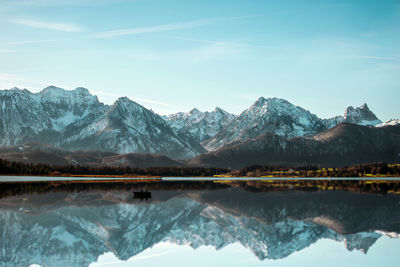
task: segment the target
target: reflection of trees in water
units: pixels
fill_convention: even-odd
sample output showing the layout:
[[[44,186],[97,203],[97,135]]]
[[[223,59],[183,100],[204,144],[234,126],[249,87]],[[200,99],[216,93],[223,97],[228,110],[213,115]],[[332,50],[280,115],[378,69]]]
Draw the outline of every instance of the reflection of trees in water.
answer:
[[[335,180],[312,180],[282,181],[215,181],[145,181],[127,181],[120,180],[111,182],[77,181],[60,181],[38,182],[12,182],[0,183],[0,198],[11,196],[26,194],[54,192],[76,192],[97,190],[106,191],[122,190],[133,191],[137,191],[144,188],[150,191],[155,190],[177,191],[182,190],[209,190],[226,188],[239,187],[252,192],[294,191],[313,191],[336,190],[343,190],[355,192],[366,193],[386,194],[391,193],[400,193],[400,181],[389,181]]]
[[[400,194],[384,194],[399,184],[384,182],[376,185],[373,189],[361,181],[336,181],[336,190],[325,190],[321,188],[335,186],[332,181],[280,181],[264,182],[258,181],[210,182],[177,181],[163,182],[140,182],[134,183],[113,182],[109,183],[77,182],[73,183],[55,182],[2,184],[7,187],[0,186],[2,192],[29,193],[35,194],[1,199],[0,203],[3,214],[12,214],[12,216],[1,216],[4,234],[3,246],[13,248],[22,253],[25,263],[4,264],[8,266],[26,266],[34,262],[28,257],[36,255],[46,255],[48,261],[64,259],[64,251],[82,261],[93,261],[100,255],[107,251],[114,251],[119,258],[126,259],[163,240],[171,240],[179,244],[191,244],[195,247],[207,244],[216,247],[222,247],[233,242],[240,242],[243,246],[251,249],[260,259],[269,258],[283,258],[294,252],[302,249],[322,238],[344,241],[349,250],[360,249],[366,252],[382,234],[374,230],[395,233],[400,233]],[[133,191],[152,191],[152,198],[146,202],[132,199]],[[65,233],[75,241],[73,244],[63,238]],[[73,264],[53,264],[48,266],[72,266]],[[4,259],[17,262],[18,257]],[[343,189],[369,193],[358,193],[342,190]],[[34,236],[30,242],[26,242],[28,236]],[[85,247],[76,244],[91,244]]]

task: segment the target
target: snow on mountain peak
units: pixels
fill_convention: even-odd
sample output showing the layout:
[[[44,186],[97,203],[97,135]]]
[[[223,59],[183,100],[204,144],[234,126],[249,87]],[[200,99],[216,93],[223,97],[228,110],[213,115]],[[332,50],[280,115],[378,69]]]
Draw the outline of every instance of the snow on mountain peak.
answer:
[[[63,92],[67,90],[62,89],[62,88],[51,85],[52,86],[49,86],[43,89],[41,92],[43,95],[46,94],[60,94],[65,93]]]
[[[215,150],[229,143],[236,141],[245,141],[249,139],[255,138],[260,135],[268,132],[287,137],[301,136],[314,134],[325,129],[325,127],[317,116],[302,108],[294,105],[286,100],[278,98],[268,98],[260,97],[253,105],[244,111],[226,127],[212,139],[204,143],[205,147],[209,150]]]
[[[87,88],[82,87],[78,87],[73,90],[82,95],[90,95],[91,97],[91,94]]]
[[[167,116],[166,120],[169,124],[177,133],[182,134],[200,143],[214,136],[223,128],[233,120],[236,116],[225,111],[218,107],[216,107],[214,111],[210,112],[202,112],[195,108],[190,111],[191,112],[185,113],[181,112]]]
[[[379,124],[375,126],[378,127],[394,126],[400,125],[400,119],[391,119],[387,121]]]
[[[355,108],[351,106],[347,108],[346,109],[344,115],[344,122],[345,122],[362,125],[367,125],[374,126],[382,122],[376,116],[368,107],[366,103],[365,102],[362,106]]]
[[[193,108],[189,113],[189,114],[194,115],[202,114],[204,112],[202,112],[198,109],[197,108]]]
[[[337,116],[332,118],[326,119],[321,120],[327,128],[331,128],[345,122],[346,123],[356,124],[360,125],[369,126],[376,126],[383,122],[377,118],[375,114],[371,111],[366,103],[365,103],[359,107],[354,108],[352,105],[346,108],[343,116]]]
[[[224,114],[230,114],[221,108],[217,106],[216,108],[215,106],[214,112],[216,112]]]
[[[344,122],[363,125],[375,126],[398,125],[400,120],[394,120],[383,124],[371,111],[366,103],[359,107],[355,108],[351,106],[345,110],[344,115],[322,120],[312,113],[281,98],[268,98],[260,97],[247,109],[237,116],[217,107],[212,111],[203,112],[195,108],[187,112],[181,112],[162,117],[126,97],[121,97],[111,106],[106,106],[98,100],[97,96],[90,94],[88,89],[81,87],[71,90],[67,90],[54,86],[49,86],[38,93],[32,93],[25,89],[16,88],[0,91],[0,114],[2,118],[0,135],[3,145],[13,145],[31,141],[43,142],[58,146],[68,143],[69,147],[76,149],[82,146],[81,140],[91,137],[90,143],[97,143],[97,138],[104,134],[102,143],[92,149],[109,149],[111,144],[118,146],[117,152],[139,152],[147,153],[168,151],[171,155],[174,147],[178,147],[188,155],[195,155],[204,150],[199,143],[210,150],[214,150],[232,142],[245,141],[266,133],[272,133],[289,138],[297,136],[313,135]],[[162,140],[164,145],[161,150],[156,149],[157,144],[150,145],[149,140]],[[162,138],[161,134],[169,137]]]

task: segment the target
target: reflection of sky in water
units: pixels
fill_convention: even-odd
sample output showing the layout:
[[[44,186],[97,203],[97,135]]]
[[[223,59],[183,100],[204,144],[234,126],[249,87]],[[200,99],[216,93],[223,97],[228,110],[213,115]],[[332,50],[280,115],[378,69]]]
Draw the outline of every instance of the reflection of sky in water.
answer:
[[[165,243],[160,243],[125,261],[118,260],[111,252],[101,255],[96,262],[89,265],[91,267],[103,266],[107,267],[126,266],[220,266],[312,266],[336,267],[353,266],[398,266],[400,259],[400,240],[382,236],[370,249],[366,255],[358,250],[348,251],[342,242],[325,239],[321,239],[307,248],[293,254],[286,258],[278,260],[267,260],[261,261],[247,249],[237,243],[229,245],[224,248],[217,250],[210,246],[203,246],[195,250],[188,246],[180,246],[175,244]]]
[[[28,194],[11,196],[0,199],[0,223],[1,243],[0,266],[28,266],[35,263],[45,266],[239,266],[333,266],[337,267],[354,266],[396,266],[400,259],[400,239],[391,239],[387,236],[400,236],[400,195],[361,194],[338,190],[313,192],[303,191],[251,192],[251,184],[245,184],[246,188],[229,188],[201,190],[152,190],[152,199],[147,202],[142,202],[132,199],[132,189],[101,191],[93,190],[78,192],[50,192],[43,194]],[[366,255],[360,251],[368,251]]]

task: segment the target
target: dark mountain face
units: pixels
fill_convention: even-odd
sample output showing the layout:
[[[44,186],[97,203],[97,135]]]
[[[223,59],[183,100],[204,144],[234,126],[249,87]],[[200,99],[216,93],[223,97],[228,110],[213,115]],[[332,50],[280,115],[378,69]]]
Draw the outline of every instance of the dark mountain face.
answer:
[[[0,200],[0,249],[6,253],[0,254],[0,262],[6,266],[28,266],[34,263],[38,263],[44,266],[86,266],[97,259],[99,255],[111,251],[120,259],[125,260],[160,242],[168,241],[177,244],[187,244],[194,248],[207,245],[219,248],[238,242],[260,259],[281,259],[307,247],[322,238],[345,242],[346,249],[366,251],[383,235],[398,234],[400,230],[400,216],[398,206],[399,197],[395,195],[378,195],[353,193],[340,191],[322,192],[302,192],[294,191],[254,193],[238,188],[220,190],[172,191],[152,191],[152,199],[146,203],[136,202],[132,198],[132,191],[118,190],[82,192],[64,192],[41,194],[33,194],[9,197]]]
[[[18,146],[0,148],[0,158],[17,162],[32,163],[38,163],[54,165],[64,165],[103,166],[124,166],[144,168],[151,167],[160,167],[183,166],[183,163],[171,159],[163,155],[155,154],[141,154],[137,153],[119,154],[111,152],[97,151],[73,151],[61,150],[57,148],[40,144],[31,143]]]
[[[153,167],[167,167],[184,166],[184,164],[180,162],[171,159],[163,155],[155,154],[146,154],[131,153],[127,154],[122,154],[106,157],[103,158],[101,163],[102,165],[119,166],[124,166],[144,168]]]
[[[289,165],[313,165],[334,166],[338,167],[361,163],[384,161],[392,162],[400,160],[400,136],[398,133],[400,127],[392,126],[394,127],[374,128],[349,124],[342,124],[327,131],[309,138],[299,137],[289,139],[273,134],[265,134],[251,140],[244,142],[233,143],[217,151],[198,156],[188,163],[194,165],[228,168],[241,168],[246,166],[258,164],[261,165],[278,164]]]

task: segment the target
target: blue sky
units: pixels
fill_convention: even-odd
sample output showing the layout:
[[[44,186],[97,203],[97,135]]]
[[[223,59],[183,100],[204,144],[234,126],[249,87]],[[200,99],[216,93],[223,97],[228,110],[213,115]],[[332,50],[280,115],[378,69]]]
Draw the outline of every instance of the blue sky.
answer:
[[[260,261],[248,248],[244,248],[240,243],[234,243],[229,245],[218,250],[210,246],[204,246],[194,249],[187,245],[180,246],[172,243],[164,242],[159,243],[149,248],[125,261],[118,259],[112,252],[108,252],[98,257],[97,261],[89,265],[89,267],[124,267],[133,266],[137,267],[144,266],[172,266],[176,267],[187,266],[254,266],[286,267],[287,266],[318,266],[333,267],[340,266],[344,267],[351,266],[369,266],[373,267],[382,265],[387,266],[397,266],[400,259],[399,253],[400,245],[398,238],[390,238],[384,235],[375,242],[366,254],[358,250],[348,251],[345,247],[345,243],[326,239],[322,239],[308,247],[294,253],[285,258],[277,260],[268,260]],[[33,264],[29,267],[37,267],[41,265]]]
[[[0,88],[23,87],[36,92],[49,85],[54,85],[67,89],[83,86],[99,96],[100,101],[110,104],[120,96],[126,96],[161,114],[167,114],[179,111],[187,111],[194,107],[204,111],[214,109],[216,105],[236,115],[249,106],[260,96],[284,98],[323,117],[339,116],[348,105],[358,106],[366,102],[381,120],[400,117],[400,1],[353,1],[307,0],[303,1],[219,0],[210,1],[143,0],[0,0]]]
[[[106,253],[99,257],[96,263],[90,264],[89,267],[98,267],[102,266],[106,267],[151,266],[194,266],[255,266],[283,267],[290,266],[318,266],[333,267],[340,266],[344,267],[349,266],[378,266],[383,264],[385,266],[397,266],[400,259],[398,252],[400,248],[400,244],[399,239],[383,236],[376,241],[366,254],[358,250],[348,251],[345,247],[345,243],[326,239],[320,240],[308,247],[294,253],[285,258],[277,260],[268,260],[260,261],[249,249],[244,247],[238,243],[231,244],[219,250],[209,246],[202,246],[197,249],[192,249],[189,245],[180,246],[170,243],[160,243],[125,261],[121,261],[112,253]]]

